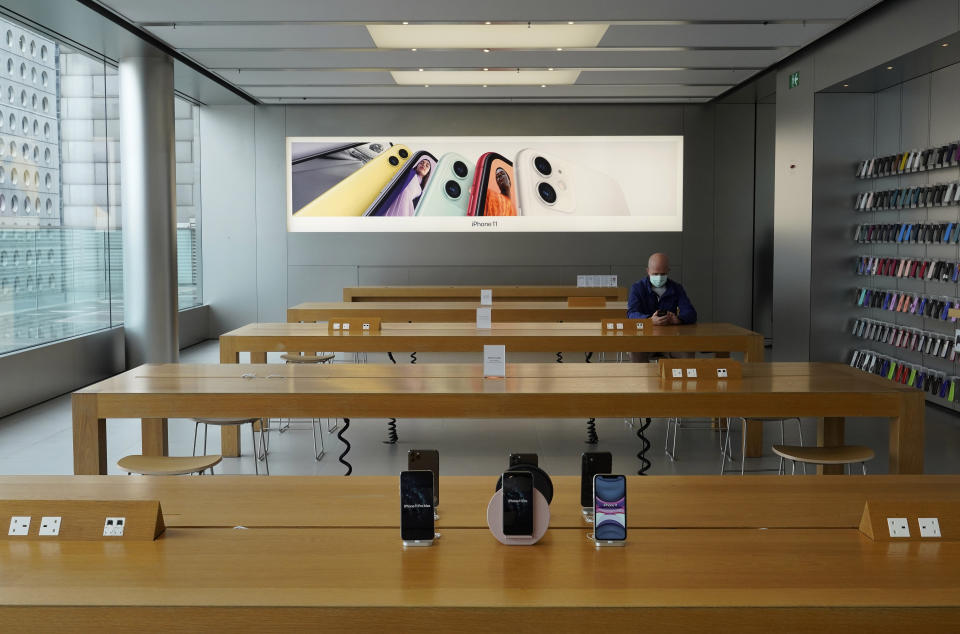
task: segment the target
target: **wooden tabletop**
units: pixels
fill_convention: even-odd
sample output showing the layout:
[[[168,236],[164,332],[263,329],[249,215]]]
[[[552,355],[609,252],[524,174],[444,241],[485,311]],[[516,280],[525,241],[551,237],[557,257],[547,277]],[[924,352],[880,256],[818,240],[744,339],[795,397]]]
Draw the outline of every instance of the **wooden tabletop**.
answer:
[[[654,630],[764,632],[775,631],[888,631],[909,622],[909,632],[953,632],[960,624],[960,542],[945,540],[897,543],[872,542],[853,527],[865,499],[957,499],[958,477],[847,477],[829,481],[800,477],[732,478],[708,477],[629,478],[628,541],[624,548],[595,549],[583,524],[564,527],[576,502],[576,478],[558,478],[549,532],[535,547],[501,546],[484,527],[456,527],[446,518],[465,511],[441,506],[440,537],[432,548],[402,549],[395,519],[398,514],[397,478],[186,477],[0,478],[0,495],[35,496],[62,490],[60,497],[111,496],[161,499],[169,528],[158,540],[129,542],[4,540],[0,547],[0,628],[8,631],[83,631],[228,629],[242,631],[336,628],[351,631],[422,630],[424,622],[437,631],[543,630],[581,631],[585,623],[602,623],[605,631]],[[442,478],[441,491],[465,496],[464,505],[484,507],[493,478]],[[257,527],[258,519],[271,514],[299,527]],[[225,517],[202,507],[206,496]],[[387,513],[382,527],[366,520]],[[235,521],[246,529],[216,528]],[[476,523],[479,514],[472,510],[465,524]]]
[[[483,345],[506,345],[509,352],[605,351],[661,351],[745,352],[751,361],[763,361],[763,337],[758,333],[728,323],[701,323],[689,325],[653,327],[641,334],[616,334],[603,331],[599,319],[593,323],[497,323],[490,329],[480,329],[461,323],[401,323],[385,324],[380,332],[366,332],[355,334],[328,331],[326,323],[253,323],[221,335],[221,362],[236,362],[238,352],[301,351],[334,350],[340,352],[390,352],[401,351],[448,352],[481,351]]]
[[[167,526],[184,527],[232,527],[399,528],[398,476],[280,476],[262,477],[218,475],[214,477],[85,476],[0,476],[0,499],[160,500]],[[798,477],[671,476],[628,476],[629,528],[857,528],[867,499],[960,502],[960,476],[869,476],[834,478]],[[444,465],[441,457],[439,528],[481,528],[486,526],[485,504],[493,492],[497,476],[443,476]],[[552,476],[555,492],[551,508],[551,529],[584,527],[579,501],[580,476]],[[578,455],[570,454],[571,465],[579,465]],[[244,503],[238,505],[236,497],[242,491]],[[350,507],[348,515],[339,511]]]
[[[604,296],[610,301],[623,301],[627,299],[627,287],[581,287],[565,285],[469,286],[452,286],[364,286],[343,288],[343,302],[392,301],[447,301],[479,299],[481,290],[485,289],[492,290],[494,301],[505,298],[511,301],[565,301],[572,296]]]
[[[447,322],[476,323],[476,309],[482,307],[477,296],[477,301],[397,301],[375,302],[305,302],[287,309],[287,322],[313,322],[352,317],[379,317],[384,323],[442,323]],[[625,318],[627,313],[626,301],[612,301],[601,307],[568,306],[566,301],[495,301],[491,306],[491,321],[496,322],[587,322],[610,318]]]

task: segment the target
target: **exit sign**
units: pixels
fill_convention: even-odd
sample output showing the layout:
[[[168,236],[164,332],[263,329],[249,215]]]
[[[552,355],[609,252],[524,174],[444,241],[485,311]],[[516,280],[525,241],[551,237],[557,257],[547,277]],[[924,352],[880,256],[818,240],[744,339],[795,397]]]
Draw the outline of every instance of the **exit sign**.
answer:
[[[788,85],[788,89],[792,89],[799,86],[800,80],[800,72],[793,72],[789,77]]]

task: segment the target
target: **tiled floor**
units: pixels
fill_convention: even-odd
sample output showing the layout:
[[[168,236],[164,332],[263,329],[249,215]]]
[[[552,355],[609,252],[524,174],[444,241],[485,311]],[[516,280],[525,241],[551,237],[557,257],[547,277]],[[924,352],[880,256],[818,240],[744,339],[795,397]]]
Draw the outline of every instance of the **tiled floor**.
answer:
[[[587,450],[612,451],[616,472],[636,473],[639,439],[621,420],[601,419],[596,422],[601,443],[593,447],[585,444],[585,420],[505,420],[483,419],[399,420],[399,444],[386,445],[386,420],[354,419],[346,436],[352,446],[348,457],[358,475],[396,474],[406,466],[406,452],[413,448],[434,448],[440,451],[443,473],[463,475],[492,475],[504,470],[509,452],[538,452],[541,466],[553,474],[579,474],[580,453]],[[71,408],[68,394],[0,419],[0,474],[72,474]],[[719,434],[711,429],[681,431],[678,460],[672,463],[664,454],[665,422],[656,418],[649,429],[651,474],[716,474],[720,468]],[[323,433],[328,453],[321,461],[314,460],[309,430],[272,435],[270,447],[270,474],[342,475],[345,467],[336,460],[343,447],[334,434]],[[960,418],[944,410],[928,405],[926,432],[926,472],[931,473],[960,473]],[[847,442],[873,446],[878,456],[869,466],[870,473],[886,473],[887,451],[887,428],[879,420],[855,419],[847,422]],[[119,473],[114,464],[123,455],[140,452],[139,424],[132,420],[108,421],[108,456],[111,473]],[[170,425],[170,455],[190,455],[194,429],[193,422],[174,418]],[[241,434],[245,456],[225,459],[217,473],[254,473],[248,431]],[[218,362],[217,341],[208,341],[181,352],[181,363]],[[767,448],[765,458],[748,461],[747,469],[776,469],[777,461]],[[813,421],[804,421],[803,433],[808,444],[817,436]],[[211,453],[219,451],[219,431],[211,428],[208,448]],[[767,446],[780,435],[776,423],[766,423]],[[787,439],[794,442],[795,426],[787,425]],[[523,360],[553,361],[553,354]],[[442,359],[420,354],[419,363]],[[386,361],[373,356],[369,362]],[[736,447],[739,429],[733,438]],[[728,467],[739,469],[739,463]]]

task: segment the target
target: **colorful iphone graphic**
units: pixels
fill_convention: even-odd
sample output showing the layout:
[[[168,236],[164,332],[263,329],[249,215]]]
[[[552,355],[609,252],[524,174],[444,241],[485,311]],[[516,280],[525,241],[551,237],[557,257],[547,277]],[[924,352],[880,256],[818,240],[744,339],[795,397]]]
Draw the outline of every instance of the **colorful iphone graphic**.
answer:
[[[449,152],[442,156],[436,166],[434,175],[429,182],[417,206],[416,216],[447,216],[466,217],[474,171],[472,163],[460,154]]]
[[[410,158],[410,149],[402,145],[395,145],[378,155],[349,176],[342,180],[297,211],[295,215],[300,217],[321,216],[361,216],[377,198],[385,186]]]
[[[565,215],[590,216],[628,216],[630,211],[620,185],[611,177],[586,165],[564,159],[565,158],[527,148],[517,154],[515,166],[520,214],[524,216]]]
[[[492,152],[487,152],[481,156],[477,163],[468,211],[468,215],[475,216],[517,216],[518,212],[513,164],[510,160],[499,154]]]
[[[421,198],[424,191],[434,174],[437,161],[433,155],[425,151],[419,151],[413,155],[385,188],[363,215],[368,216],[395,217],[411,217],[415,215],[416,207]]]

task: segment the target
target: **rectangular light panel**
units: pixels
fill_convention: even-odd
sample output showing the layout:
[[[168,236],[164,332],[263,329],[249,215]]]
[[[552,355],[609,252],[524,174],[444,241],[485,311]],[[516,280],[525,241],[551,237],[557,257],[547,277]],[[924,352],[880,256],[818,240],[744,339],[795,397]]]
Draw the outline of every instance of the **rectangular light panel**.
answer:
[[[569,85],[575,83],[580,73],[579,70],[558,69],[553,71],[511,70],[472,71],[441,71],[435,70],[413,71],[390,71],[397,85],[498,85]]]
[[[395,49],[411,48],[424,49],[545,49],[568,48],[595,48],[607,30],[608,24],[598,24],[492,25],[433,24],[427,25],[413,24],[409,25],[366,25],[371,37],[378,48]]]

